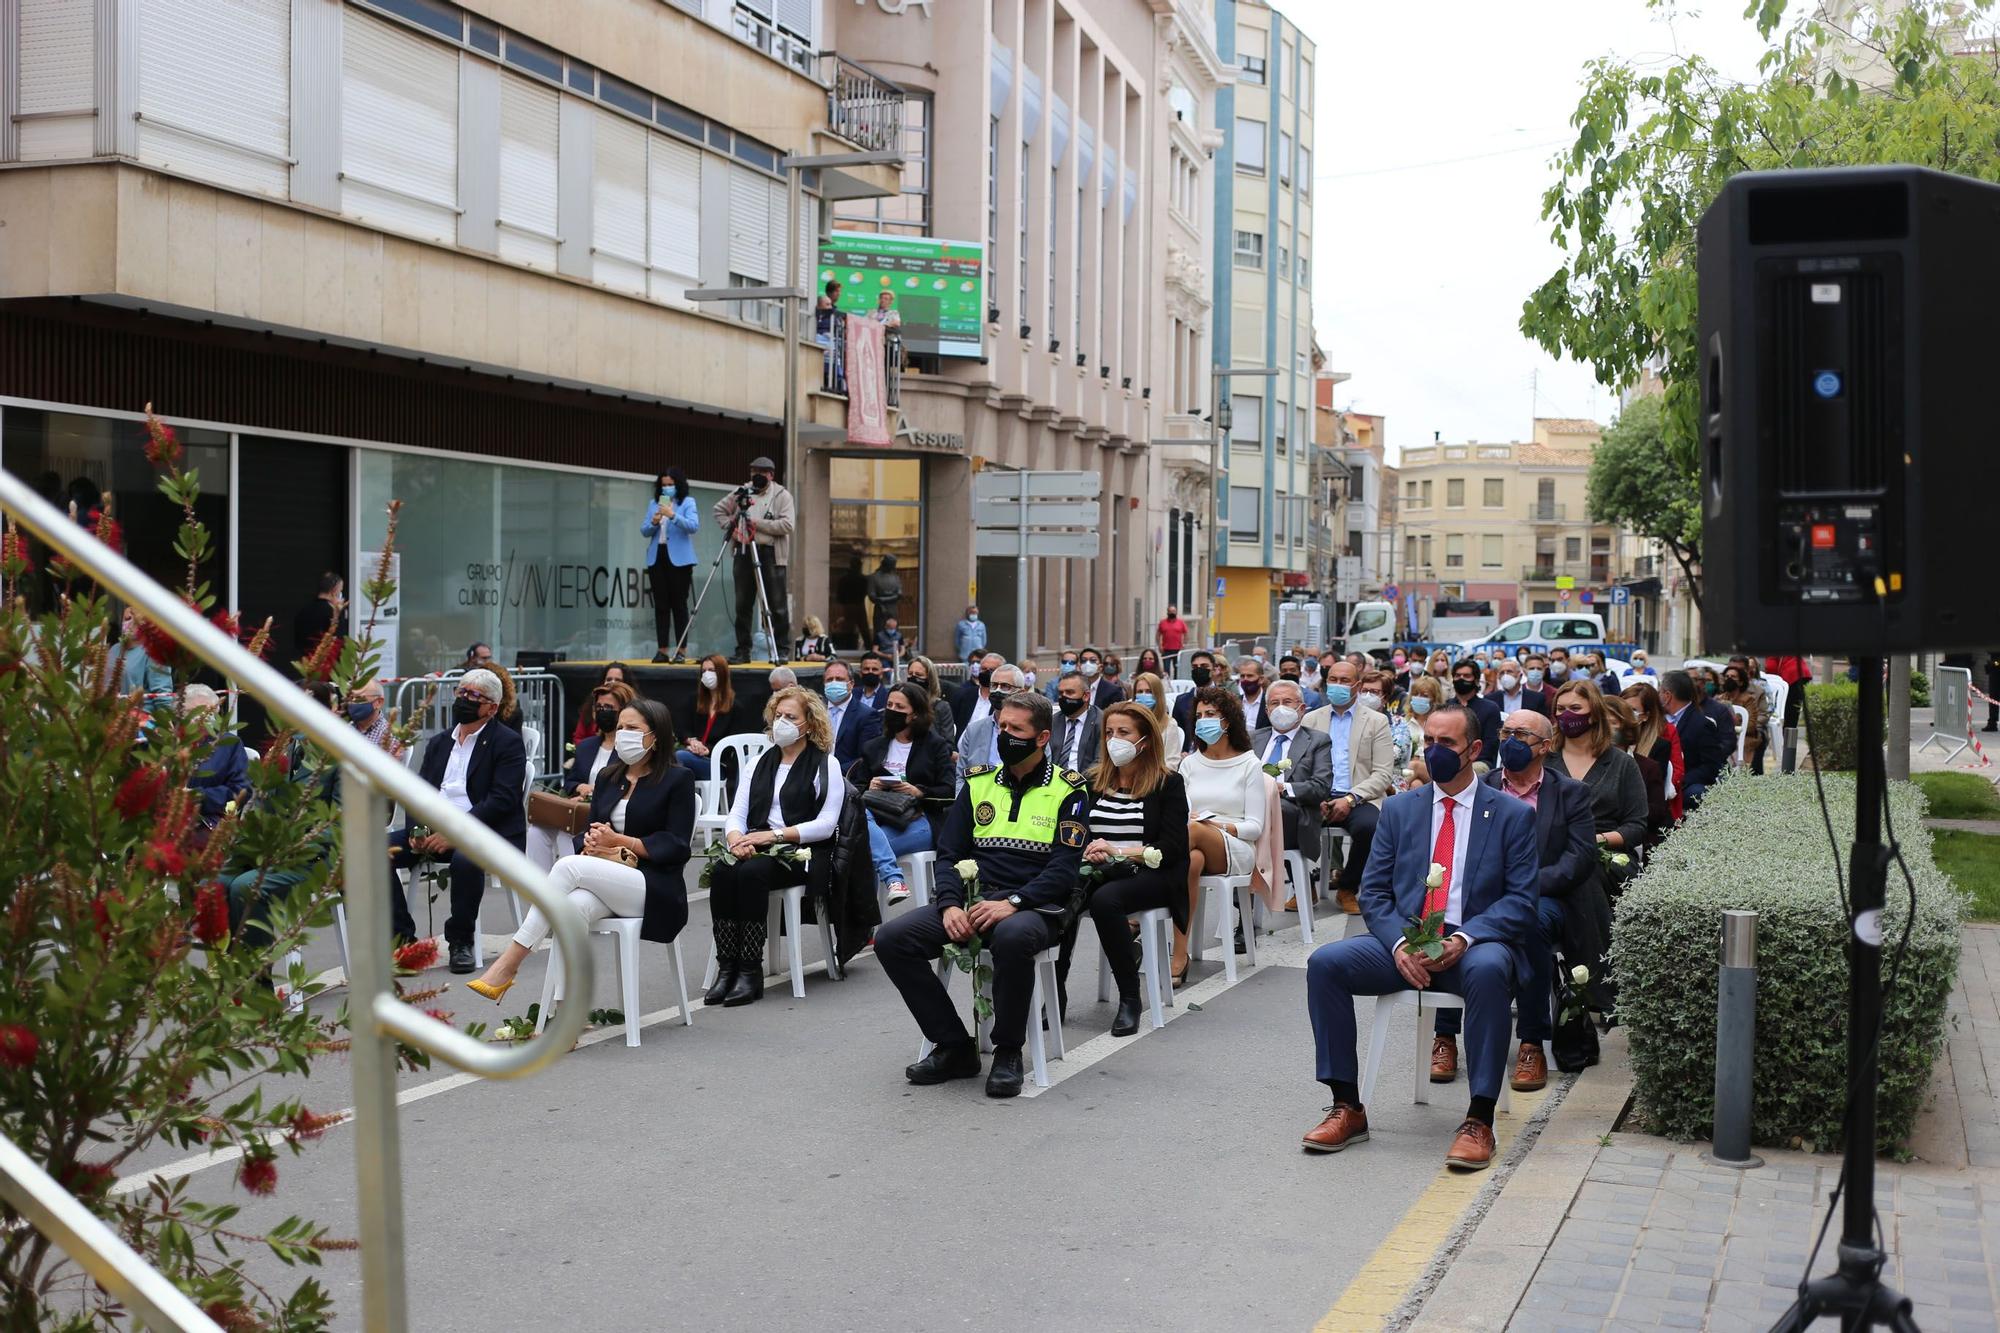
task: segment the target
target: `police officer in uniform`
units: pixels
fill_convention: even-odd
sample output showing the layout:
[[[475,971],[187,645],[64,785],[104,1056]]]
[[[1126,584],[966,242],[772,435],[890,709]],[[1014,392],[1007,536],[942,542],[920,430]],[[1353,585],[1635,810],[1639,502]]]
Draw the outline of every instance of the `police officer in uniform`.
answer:
[[[1050,748],[1052,707],[1040,693],[1022,690],[1008,695],[995,709],[1000,766],[973,766],[943,828],[935,869],[935,897],[929,907],[905,913],[881,926],[875,938],[876,957],[901,994],[934,1050],[904,1072],[912,1084],[932,1084],[979,1075],[981,1062],[976,1038],[968,1033],[933,966],[947,942],[964,943],[981,934],[991,955],[994,1057],[985,1092],[992,1097],[1014,1097],[1023,1087],[1021,1050],[1029,1017],[1035,955],[1054,944],[1081,897],[1080,858],[1087,839],[1085,777],[1057,767]],[[955,867],[968,856],[978,864],[975,902]]]

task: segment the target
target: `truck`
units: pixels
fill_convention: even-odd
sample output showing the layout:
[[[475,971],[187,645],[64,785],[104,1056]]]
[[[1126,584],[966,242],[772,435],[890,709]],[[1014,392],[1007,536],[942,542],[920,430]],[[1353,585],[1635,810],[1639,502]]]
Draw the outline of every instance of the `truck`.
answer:
[[[1388,601],[1363,601],[1355,604],[1349,613],[1344,644],[1344,651],[1365,653],[1386,662],[1396,641],[1396,607]]]
[[[1429,640],[1438,643],[1466,643],[1484,638],[1492,634],[1499,623],[1491,603],[1484,601],[1438,601],[1432,610]]]

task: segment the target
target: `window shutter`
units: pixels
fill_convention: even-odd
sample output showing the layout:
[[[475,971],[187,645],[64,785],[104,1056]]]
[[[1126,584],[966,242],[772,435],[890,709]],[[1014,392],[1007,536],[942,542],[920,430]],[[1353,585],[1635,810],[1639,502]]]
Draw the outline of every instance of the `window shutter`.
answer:
[[[426,238],[454,241],[457,227],[458,52],[349,8],[345,11],[342,102],[342,208],[351,215]]]
[[[138,157],[142,160],[231,187],[281,197],[288,195],[290,134],[290,0],[140,0]]]
[[[594,134],[595,158],[592,186],[593,276],[597,282],[642,296],[647,290],[647,131],[630,120],[606,111],[595,112]]]
[[[775,0],[775,21],[778,26],[809,43],[815,39],[814,11],[817,7],[817,0]]]
[[[92,156],[94,149],[94,0],[19,0],[18,57],[18,113],[24,118],[17,123],[20,156],[24,159]]]
[[[729,180],[729,265],[732,273],[763,283],[769,279],[771,229],[769,179],[740,166],[731,166]]]
[[[501,71],[500,130],[498,192],[498,253],[504,258],[538,268],[554,269],[558,259],[558,93],[527,78]]]
[[[651,133],[648,175],[650,250],[653,298],[685,306],[684,290],[700,285],[701,150],[664,135]]]

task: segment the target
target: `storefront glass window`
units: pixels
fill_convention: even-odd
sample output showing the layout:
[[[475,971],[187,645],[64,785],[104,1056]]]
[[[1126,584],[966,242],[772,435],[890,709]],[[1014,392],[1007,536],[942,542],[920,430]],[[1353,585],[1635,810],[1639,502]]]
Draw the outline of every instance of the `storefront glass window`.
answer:
[[[917,621],[920,589],[922,460],[854,457],[830,459],[829,557],[834,604],[823,617],[836,645],[843,649],[874,644],[868,581],[880,569],[884,556],[893,556],[902,591],[896,613],[905,644],[921,643]]]
[[[127,557],[163,585],[178,589],[185,584],[186,566],[173,549],[182,514],[157,492],[158,474],[144,457],[145,427],[140,421],[13,407],[0,409],[0,466],[33,485],[43,498],[64,509],[73,503],[83,522],[111,496],[111,512],[121,527]],[[228,589],[229,515],[229,438],[220,431],[175,427],[186,450],[182,466],[198,473],[202,492],[196,512],[211,534],[217,554],[200,572],[221,607]],[[22,583],[32,613],[39,614],[52,606],[56,589],[47,577],[48,551],[38,542],[32,542],[31,555],[38,572]]]
[[[395,661],[384,663],[384,675],[409,676],[456,666],[474,640],[488,641],[501,661],[511,662],[520,651],[557,651],[569,660],[650,659],[656,650],[653,607],[644,571],[645,541],[639,534],[650,489],[648,481],[463,459],[362,449],[360,455],[361,566],[381,547],[389,498],[403,500],[398,544],[400,555]],[[726,569],[715,580],[694,622],[688,650],[691,657],[733,646],[732,590]],[[698,595],[722,536],[707,518],[722,489],[694,484],[694,497],[704,517],[693,589]],[[367,611],[355,607],[357,631]]]

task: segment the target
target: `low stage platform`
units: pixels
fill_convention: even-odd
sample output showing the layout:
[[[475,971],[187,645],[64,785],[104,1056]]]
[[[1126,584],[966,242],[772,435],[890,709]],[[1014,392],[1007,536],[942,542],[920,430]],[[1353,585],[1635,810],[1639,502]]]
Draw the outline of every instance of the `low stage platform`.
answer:
[[[691,708],[701,673],[696,664],[656,664],[646,661],[619,661],[629,683],[641,694],[666,704],[678,717]],[[544,668],[562,682],[566,707],[572,722],[611,661],[558,661]],[[775,664],[733,664],[730,669],[732,687],[744,716],[761,718],[763,708],[770,695],[769,676]],[[821,684],[825,663],[816,660],[787,663],[797,674],[800,684],[816,690]]]

